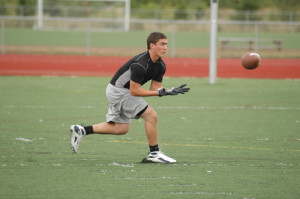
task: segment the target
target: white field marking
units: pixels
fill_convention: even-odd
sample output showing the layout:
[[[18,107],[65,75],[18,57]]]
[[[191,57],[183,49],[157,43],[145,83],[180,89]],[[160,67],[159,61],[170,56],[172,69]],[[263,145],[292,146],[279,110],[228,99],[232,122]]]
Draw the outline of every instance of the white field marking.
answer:
[[[300,110],[300,107],[283,107],[269,106],[271,107],[265,106],[156,106],[153,108],[158,109],[172,109],[193,110],[219,110],[217,109],[226,110],[250,110],[248,109],[257,110]],[[100,106],[81,105],[79,106],[60,106],[40,105],[2,105],[3,108],[7,108],[14,109],[14,108],[19,109],[91,109],[100,108]]]
[[[21,137],[17,138],[14,139],[21,141],[30,142],[32,141],[32,140]]]
[[[269,141],[269,138],[257,138],[257,141]]]
[[[14,108],[19,109],[93,109],[98,108],[100,107],[94,106],[90,106],[86,105],[80,106],[58,106],[42,105],[5,105],[1,107],[5,108],[9,108],[14,109]]]
[[[181,144],[167,143],[163,143],[162,141],[161,145],[170,146],[176,146],[191,147],[195,147],[212,148],[218,148],[235,149],[241,149],[258,150],[271,150],[271,148],[260,148],[248,147],[230,146],[224,146],[208,145],[190,144]],[[146,142],[144,141],[136,141],[116,140],[108,140],[105,142],[114,143],[129,143],[142,144],[146,144]]]
[[[269,151],[273,150],[286,151],[300,152],[300,150],[294,150],[280,149],[264,148],[250,147],[232,146],[225,146],[209,145],[191,144],[184,144],[166,143],[162,142],[161,145],[170,146],[190,147],[194,147],[209,148],[213,148],[230,149],[239,149],[252,150]],[[132,140],[108,140],[105,142],[114,143],[123,143],[146,144],[148,143],[144,141]]]
[[[205,185],[195,184],[163,184],[165,185],[160,184],[156,184],[156,186],[161,186],[176,187],[192,187],[203,186]],[[142,184],[137,185],[141,187],[147,186],[151,186],[151,187],[154,185]]]
[[[273,107],[255,106],[219,106],[221,107],[215,106],[157,106],[154,108],[161,109],[191,109],[196,110],[194,109],[203,110],[214,110],[218,109],[225,110],[245,110],[249,109],[260,110],[300,110],[300,107]]]
[[[134,167],[134,165],[132,164],[122,164],[114,162],[110,164],[108,164],[114,166],[127,167]]]
[[[293,166],[293,164],[283,163],[278,163],[275,165],[282,166]]]
[[[245,198],[242,199],[255,199],[257,198],[252,198],[245,197]]]
[[[169,192],[169,194],[185,195],[232,195],[232,192]]]
[[[153,180],[162,179],[177,179],[177,177],[173,177],[163,176],[161,177],[122,177],[119,179],[130,180],[150,180],[155,179]]]

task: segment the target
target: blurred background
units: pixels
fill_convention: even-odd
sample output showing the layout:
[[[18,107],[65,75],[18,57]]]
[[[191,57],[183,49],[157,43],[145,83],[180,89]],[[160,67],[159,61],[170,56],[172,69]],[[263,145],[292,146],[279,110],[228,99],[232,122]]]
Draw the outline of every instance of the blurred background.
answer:
[[[209,57],[210,6],[210,0],[108,0],[72,1],[50,0],[0,0],[1,44],[1,54],[59,54],[76,55],[131,56],[146,49],[146,38],[150,32],[157,31],[163,32],[168,36],[169,48],[168,57]],[[262,0],[258,1],[248,0],[223,0],[219,2],[218,21],[218,57],[240,57],[242,51],[254,51],[263,53],[264,57],[277,58],[300,58],[300,0]]]

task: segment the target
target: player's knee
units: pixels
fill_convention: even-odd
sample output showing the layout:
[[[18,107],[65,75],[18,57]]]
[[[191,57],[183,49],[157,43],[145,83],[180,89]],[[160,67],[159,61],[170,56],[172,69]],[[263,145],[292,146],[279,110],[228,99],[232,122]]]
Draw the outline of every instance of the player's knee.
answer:
[[[124,135],[124,134],[128,133],[128,130],[124,130],[123,129],[119,130],[116,134],[120,135]]]
[[[155,122],[157,122],[158,118],[158,116],[156,112],[153,108],[149,106],[146,111],[146,113],[144,119],[147,120],[151,120]]]
[[[153,109],[152,115],[151,116],[154,121],[157,122],[158,118],[158,116],[155,110]]]
[[[121,126],[120,126],[117,128],[116,129],[115,134],[122,135],[126,134],[129,130],[129,126],[125,125],[127,126],[123,125]]]

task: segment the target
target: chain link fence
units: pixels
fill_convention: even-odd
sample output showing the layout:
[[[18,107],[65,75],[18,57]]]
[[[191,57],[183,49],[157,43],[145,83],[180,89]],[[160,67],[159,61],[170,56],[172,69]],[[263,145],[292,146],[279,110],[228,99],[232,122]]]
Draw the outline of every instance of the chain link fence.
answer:
[[[209,12],[193,10],[186,11],[131,9],[130,31],[124,31],[124,9],[119,5],[105,8],[89,7],[63,7],[58,8],[44,7],[43,28],[37,28],[36,7],[24,6],[0,6],[1,33],[1,53],[28,53],[102,55],[130,56],[142,50],[146,50],[145,39],[151,31],[161,31],[167,34],[169,43],[169,51],[168,56],[177,57],[209,57],[209,33],[210,29]],[[300,57],[300,28],[299,13],[293,12],[264,13],[220,11],[218,25],[219,48],[218,55],[222,57],[239,57],[242,51],[252,51],[261,52],[268,57]]]
[[[83,18],[122,18],[124,17],[124,6],[122,2],[116,2],[108,4],[103,2],[99,2],[93,6],[74,6],[70,5],[66,6],[50,6],[44,5],[43,8],[44,15],[50,17]],[[166,20],[209,20],[210,16],[210,11],[200,10],[186,10],[164,9],[151,9],[131,8],[131,19],[143,19]],[[300,21],[300,12],[289,11],[251,11],[223,10],[219,10],[219,19],[222,20],[254,21],[282,21],[295,22]],[[17,16],[21,17],[26,16],[35,16],[37,13],[35,6],[0,5],[0,15],[5,16]]]

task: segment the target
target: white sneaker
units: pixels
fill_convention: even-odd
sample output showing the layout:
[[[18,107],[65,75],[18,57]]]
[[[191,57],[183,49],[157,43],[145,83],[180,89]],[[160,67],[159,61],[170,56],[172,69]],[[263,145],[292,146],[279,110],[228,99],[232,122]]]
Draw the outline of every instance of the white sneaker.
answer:
[[[175,163],[176,161],[176,160],[167,156],[162,153],[164,152],[158,151],[153,151],[155,152],[150,152],[147,157],[145,161],[147,162],[160,163]]]
[[[84,126],[79,125],[75,124],[77,125],[73,125],[70,127],[71,135],[71,141],[70,139],[71,148],[73,152],[74,153],[78,153],[79,145],[84,136],[86,136],[86,133],[84,128],[82,127]]]

